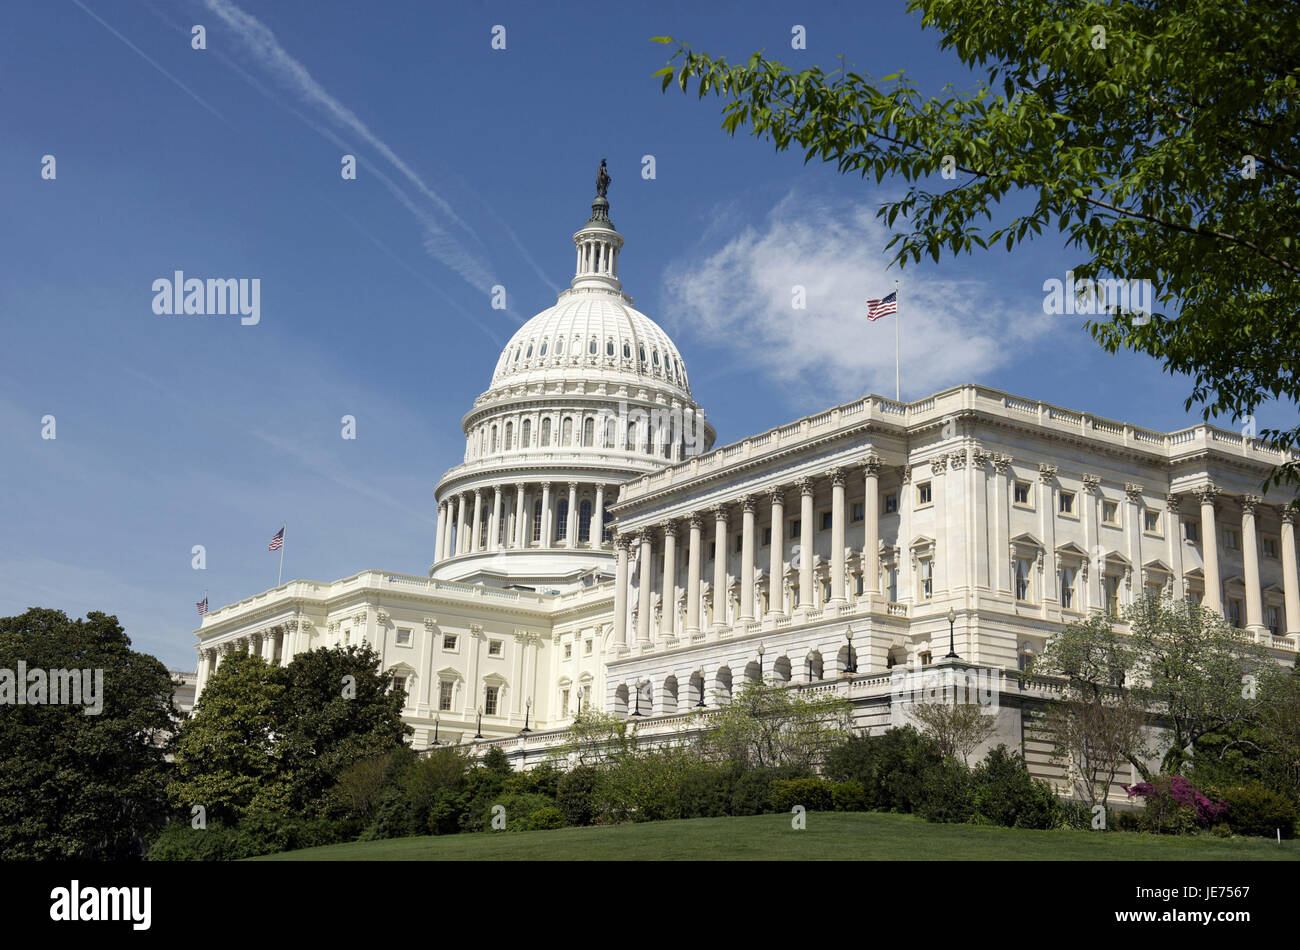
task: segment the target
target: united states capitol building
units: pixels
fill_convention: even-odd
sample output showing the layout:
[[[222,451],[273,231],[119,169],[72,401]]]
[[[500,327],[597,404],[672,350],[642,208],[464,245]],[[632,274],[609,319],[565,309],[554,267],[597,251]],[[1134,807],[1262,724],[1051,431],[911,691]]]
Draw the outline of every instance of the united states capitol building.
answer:
[[[623,244],[601,186],[588,221],[574,236],[575,273],[568,290],[514,333],[464,419],[465,455],[436,486],[437,526],[427,575],[368,570],[331,582],[296,580],[207,613],[198,632],[198,694],[226,654],[251,651],[278,665],[311,648],[368,643],[406,691],[414,747],[497,738],[517,760],[539,761],[584,706],[636,717],[643,736],[689,728],[693,712],[722,704],[744,680],[758,678],[850,698],[859,727],[876,730],[900,721],[893,672],[946,667],[980,671],[995,687],[998,740],[1024,750],[1033,770],[1050,776],[1046,743],[1026,714],[1038,694],[1022,675],[1054,631],[1097,610],[1117,611],[1147,590],[1202,601],[1292,663],[1300,640],[1300,596],[1294,523],[1282,497],[1260,498],[1260,486],[1282,457],[1253,438],[1203,424],[1167,434],[971,384],[953,387],[909,403],[871,395],[722,445],[692,393],[686,360],[663,329],[634,307],[618,276]]]

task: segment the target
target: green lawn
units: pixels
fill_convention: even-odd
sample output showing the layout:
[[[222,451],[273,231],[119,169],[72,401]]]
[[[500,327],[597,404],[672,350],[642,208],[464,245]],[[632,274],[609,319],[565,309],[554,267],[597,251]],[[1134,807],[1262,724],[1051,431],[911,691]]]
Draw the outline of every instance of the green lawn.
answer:
[[[547,831],[481,833],[349,843],[267,856],[259,860],[838,860],[1300,860],[1300,841],[1284,841],[1282,847],[1262,839],[1225,840],[1206,837],[1159,837],[1139,834],[1072,831],[1036,831],[929,823],[915,816],[880,813],[810,813],[805,831],[792,831],[790,816],[777,815],[731,818],[712,818]]]

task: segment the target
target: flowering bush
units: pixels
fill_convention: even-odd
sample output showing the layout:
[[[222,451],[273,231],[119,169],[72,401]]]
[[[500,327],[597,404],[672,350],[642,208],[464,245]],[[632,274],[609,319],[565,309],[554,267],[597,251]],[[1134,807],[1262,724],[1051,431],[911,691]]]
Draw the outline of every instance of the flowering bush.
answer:
[[[1226,812],[1226,804],[1211,799],[1201,793],[1185,778],[1179,775],[1157,777],[1154,781],[1122,786],[1130,797],[1141,797],[1145,799],[1146,811],[1143,822],[1145,830],[1161,833],[1181,833],[1208,826],[1218,821]]]

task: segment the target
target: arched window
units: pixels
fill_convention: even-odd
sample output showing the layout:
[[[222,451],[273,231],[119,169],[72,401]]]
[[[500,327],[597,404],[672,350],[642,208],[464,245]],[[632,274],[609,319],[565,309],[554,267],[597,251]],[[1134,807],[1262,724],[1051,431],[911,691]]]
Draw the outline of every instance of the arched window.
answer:
[[[564,346],[565,342],[563,338],[557,340],[556,347],[556,356],[563,356],[564,352]]]
[[[529,448],[531,441],[531,420],[525,419],[522,424],[521,429],[521,435],[520,448]]]
[[[589,542],[592,516],[592,502],[589,500],[583,500],[580,504],[579,511],[578,542]]]
[[[567,537],[567,525],[569,506],[567,498],[561,498],[557,504],[557,513],[555,529],[555,536],[557,541],[564,541]]]
[[[513,448],[513,430],[514,432],[513,422],[506,422],[504,429],[504,441],[503,450],[508,451]]]
[[[573,421],[571,417],[566,417],[562,420],[560,445],[566,447],[572,445],[573,439]]]
[[[550,445],[551,426],[551,420],[548,418],[544,418],[541,423],[540,436],[540,445],[545,447]]]
[[[542,515],[542,502],[540,498],[537,498],[534,503],[532,530],[532,540],[538,543],[541,539]]]
[[[526,358],[531,358],[533,351],[533,346],[531,342],[527,345],[527,349],[525,355]]]
[[[652,350],[652,361],[654,367],[658,368],[660,364],[660,356],[659,352],[657,348]]]
[[[624,342],[623,347],[623,358],[627,360],[631,360],[631,348],[629,343]]]
[[[598,352],[598,345],[597,341],[593,336],[589,343],[589,355],[595,356]]]
[[[675,420],[670,418],[668,427],[667,436],[663,441],[663,457],[671,460],[673,447],[675,439]]]
[[[615,352],[614,343],[611,337],[610,339],[607,340],[606,349],[606,353],[608,357],[613,357]]]
[[[646,353],[644,345],[639,346],[639,358],[641,363],[644,364],[646,361]]]
[[[627,433],[626,450],[631,451],[636,451],[637,425],[635,421],[628,423]]]
[[[513,362],[518,363],[521,353],[521,348],[517,345],[514,350],[513,358]]]
[[[539,352],[539,356],[543,357],[547,355],[548,347],[548,341],[544,339],[541,345]]]
[[[582,444],[586,447],[592,447],[594,443],[594,438],[595,420],[589,416],[583,423],[583,435]]]
[[[492,424],[490,431],[490,451],[494,453],[498,451],[498,428],[496,424]]]

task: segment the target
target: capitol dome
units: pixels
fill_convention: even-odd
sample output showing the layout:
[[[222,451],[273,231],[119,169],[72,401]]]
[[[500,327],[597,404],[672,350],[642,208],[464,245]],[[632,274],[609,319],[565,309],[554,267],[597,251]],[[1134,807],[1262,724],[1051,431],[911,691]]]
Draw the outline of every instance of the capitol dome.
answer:
[[[575,276],[555,304],[528,320],[511,338],[498,358],[490,383],[461,421],[467,441],[463,463],[447,471],[437,486],[438,528],[431,576],[444,580],[560,591],[599,578],[613,565],[612,534],[608,512],[622,483],[713,448],[715,432],[692,397],[685,362],[671,338],[624,293],[617,271],[624,240],[612,223],[605,191],[610,181],[602,161],[590,218],[573,237],[576,253]]]

